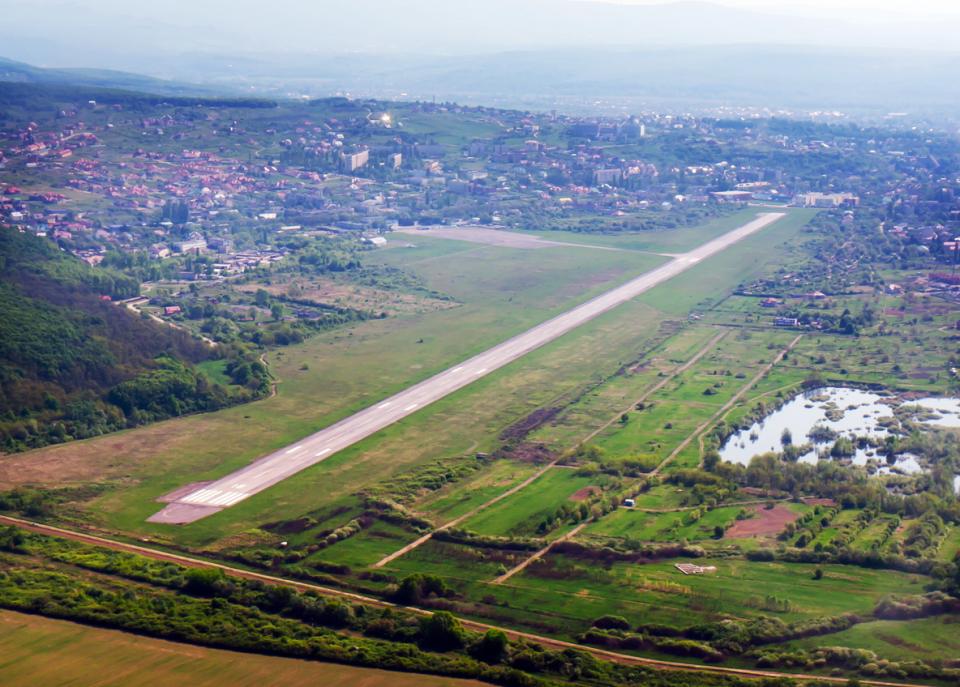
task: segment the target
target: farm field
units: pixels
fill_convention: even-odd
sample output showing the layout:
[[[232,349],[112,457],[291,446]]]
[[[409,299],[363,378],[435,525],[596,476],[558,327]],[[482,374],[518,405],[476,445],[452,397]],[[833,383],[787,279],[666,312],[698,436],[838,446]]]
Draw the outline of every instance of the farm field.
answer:
[[[561,414],[549,423],[543,425],[530,434],[529,439],[562,451],[596,434],[615,421],[621,413],[635,410],[635,402],[642,396],[649,395],[655,385],[663,381],[664,376],[675,371],[701,351],[710,347],[712,340],[725,333],[708,327],[685,324],[664,342],[649,352],[638,364],[629,366],[623,374],[612,377],[602,385],[592,390],[575,403],[565,408]]]
[[[403,528],[387,522],[376,521],[372,526],[349,538],[319,551],[315,556],[308,560],[318,559],[326,563],[330,563],[358,568],[364,568],[405,545],[417,537]]]
[[[887,594],[921,593],[929,577],[864,569],[840,565],[823,565],[824,579],[814,580],[814,564],[752,562],[735,559],[696,559],[698,565],[717,566],[717,573],[686,576],[674,567],[675,560],[643,563],[587,561],[551,553],[502,585],[490,584],[492,579],[524,558],[521,553],[489,549],[484,550],[433,541],[391,563],[387,569],[401,575],[429,569],[444,577],[460,593],[468,597],[461,612],[491,622],[511,624],[570,638],[587,629],[595,619],[605,615],[623,616],[631,625],[656,624],[678,628],[730,618],[746,618],[772,615],[786,622],[851,612],[869,615],[878,601]]]
[[[725,529],[734,523],[742,508],[738,506],[716,507],[703,513],[700,509],[661,513],[651,513],[632,509],[622,508],[587,527],[583,535],[601,535],[613,537],[628,538],[638,541],[671,542],[686,540],[692,542],[715,538],[715,528],[719,526]]]
[[[535,473],[540,467],[530,462],[522,462],[511,460],[498,460],[488,469],[467,480],[452,483],[418,500],[415,504],[416,510],[438,520],[441,524],[467,513],[521,482]]]
[[[907,304],[898,296],[872,294],[866,295],[832,297],[820,302],[798,297],[782,299],[784,304],[777,308],[761,307],[761,298],[733,295],[705,314],[703,322],[714,324],[772,328],[774,317],[786,308],[796,308],[802,312],[824,308],[859,311],[866,305],[878,312],[883,335],[867,338],[810,335],[799,344],[788,367],[799,373],[808,374],[818,371],[835,380],[887,385],[892,384],[904,390],[943,391],[947,380],[930,371],[941,369],[953,351],[949,326],[953,324],[948,307],[936,299],[926,296],[917,297]],[[922,317],[926,324],[922,327],[905,325],[909,317]],[[911,356],[903,355],[909,349]]]
[[[85,626],[69,622],[2,610],[0,614],[0,682],[7,687],[56,687],[68,683],[77,687],[130,687],[165,684],[188,684],[197,687],[218,687],[227,684],[243,687],[258,687],[268,684],[321,684],[331,687],[477,687],[486,683],[425,675],[410,674],[212,649],[143,637],[118,631]]]
[[[578,474],[576,470],[555,467],[520,491],[466,521],[462,526],[480,534],[496,536],[537,536],[540,523],[562,505],[574,506],[586,499],[591,488],[599,490],[607,480],[603,475],[586,476]],[[548,533],[551,538],[563,534],[564,526]]]
[[[956,631],[956,616],[941,616],[916,620],[896,621],[878,620],[860,624],[830,637],[830,645],[869,650],[891,660],[934,660],[960,656],[960,636]],[[823,644],[823,640],[805,639],[785,644],[785,649],[810,649]]]
[[[517,596],[535,598],[537,593],[555,593],[567,600],[564,609],[586,621],[608,613],[623,615],[635,623],[664,623],[675,627],[720,617],[726,613],[740,618],[768,613],[779,604],[774,614],[784,620],[809,618],[846,612],[870,613],[879,599],[889,593],[921,593],[928,578],[918,575],[867,570],[837,565],[822,566],[825,579],[813,580],[814,566],[807,564],[754,562],[734,559],[697,559],[697,565],[717,566],[717,573],[685,576],[676,571],[673,560],[645,564],[615,563],[608,569],[558,555],[548,555],[543,564],[535,564],[507,584]]]
[[[752,378],[762,366],[771,362],[775,354],[794,337],[780,332],[741,332],[736,336],[728,336],[719,342],[694,365],[649,398],[643,409],[628,413],[626,422],[620,421],[599,434],[593,441],[612,460],[637,460],[649,469],[659,464],[688,436],[703,422],[712,416]]]

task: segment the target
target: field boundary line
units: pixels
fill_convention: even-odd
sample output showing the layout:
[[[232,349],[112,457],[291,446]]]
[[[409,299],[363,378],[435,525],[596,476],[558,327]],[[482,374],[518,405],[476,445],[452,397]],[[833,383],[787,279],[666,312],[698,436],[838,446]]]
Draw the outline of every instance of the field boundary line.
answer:
[[[583,522],[562,536],[551,542],[541,549],[534,553],[522,562],[508,571],[493,580],[491,584],[502,584],[508,580],[516,574],[521,572],[527,567],[547,554],[554,545],[569,540],[579,533],[589,522]]]
[[[434,529],[398,550],[373,564],[372,568],[380,568],[420,546],[430,539],[437,533],[455,527],[464,521],[483,510],[516,493],[543,475],[557,464],[561,458],[558,457],[524,480],[506,491],[481,504],[464,514]]]
[[[582,444],[591,440],[608,428],[621,417],[624,412],[635,409],[636,405],[647,400],[650,396],[659,391],[677,376],[685,372],[695,364],[721,340],[730,334],[730,330],[722,330],[712,338],[686,362],[672,371],[658,383],[643,393],[640,397],[636,399],[625,409],[612,416],[610,420],[586,436],[578,443]]]

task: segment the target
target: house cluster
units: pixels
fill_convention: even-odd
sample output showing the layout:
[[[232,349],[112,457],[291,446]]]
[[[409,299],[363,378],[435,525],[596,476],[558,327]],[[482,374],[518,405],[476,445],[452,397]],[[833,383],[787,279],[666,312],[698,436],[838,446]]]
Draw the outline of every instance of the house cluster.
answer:
[[[580,117],[432,103],[403,103],[385,111],[383,102],[336,99],[291,108],[291,117],[246,119],[234,109],[161,107],[151,114],[87,103],[61,110],[55,117],[0,131],[0,167],[36,181],[27,192],[18,184],[0,185],[0,222],[48,236],[93,263],[111,251],[142,254],[156,261],[205,255],[237,256],[234,261],[216,257],[233,271],[251,265],[277,247],[278,239],[294,234],[351,233],[372,239],[396,225],[486,223],[523,227],[550,220],[593,221],[599,217],[622,223],[723,204],[788,204],[859,212],[861,197],[902,206],[915,223],[888,227],[933,252],[960,253],[955,231],[942,221],[944,204],[956,204],[952,179],[935,195],[928,193],[931,162],[920,154],[896,149],[896,141],[865,139],[844,128],[828,140],[806,137],[804,127],[774,126],[743,117],[733,120],[658,114],[612,118]],[[811,174],[791,161],[810,155],[846,156],[871,154],[896,166],[896,179],[881,188],[873,180],[837,172],[836,178]],[[456,137],[444,128],[453,125],[471,133]]]

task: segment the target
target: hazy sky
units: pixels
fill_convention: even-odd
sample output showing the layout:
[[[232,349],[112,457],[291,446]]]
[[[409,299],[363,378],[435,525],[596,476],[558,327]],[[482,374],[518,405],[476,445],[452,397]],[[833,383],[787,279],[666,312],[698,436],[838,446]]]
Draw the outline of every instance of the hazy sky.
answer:
[[[804,13],[823,15],[838,11],[846,13],[855,12],[877,13],[918,18],[923,15],[934,16],[952,15],[960,17],[960,4],[955,0],[911,0],[907,3],[903,0],[789,0],[785,3],[772,0],[714,0],[718,4],[758,11]],[[589,0],[604,2],[617,2],[625,4],[664,4],[675,0]]]
[[[104,66],[132,70],[153,69],[157,59],[189,53],[238,57],[271,54],[460,54],[582,46],[648,48],[652,46],[723,45],[794,45],[856,48],[958,51],[957,36],[960,32],[960,0],[645,0],[268,0],[0,0],[0,17],[18,30],[5,33],[0,56],[51,66]]]
[[[853,12],[863,12],[870,16],[880,14],[906,16],[919,19],[929,16],[960,16],[960,3],[954,0],[731,0],[703,0],[716,4],[745,9],[775,13],[789,12],[822,16],[837,12],[847,14]],[[38,9],[46,7],[53,9],[68,6],[120,13],[130,16],[151,16],[150,10],[124,0],[31,0],[30,4]],[[187,12],[192,8],[197,9],[197,0],[163,0],[155,4],[164,5],[171,10],[179,8]],[[654,4],[669,4],[678,0],[582,0],[588,2],[649,5]],[[200,0],[200,6],[236,7],[236,3],[219,0]],[[322,8],[326,0],[303,0],[303,4]],[[0,0],[1,10],[8,0]],[[14,0],[10,0],[11,4],[16,4]]]

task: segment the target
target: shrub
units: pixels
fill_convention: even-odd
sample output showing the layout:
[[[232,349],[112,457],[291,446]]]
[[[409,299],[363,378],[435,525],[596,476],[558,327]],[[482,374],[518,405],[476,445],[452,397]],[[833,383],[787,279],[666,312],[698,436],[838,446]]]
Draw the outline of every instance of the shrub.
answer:
[[[631,626],[627,620],[621,616],[611,615],[605,615],[596,619],[592,624],[592,626],[602,629],[606,629],[629,630]]]
[[[446,611],[439,611],[421,619],[418,635],[418,643],[424,648],[439,651],[449,651],[462,648],[464,644],[464,632],[460,623],[453,615]]]
[[[499,663],[505,659],[507,655],[509,647],[509,641],[506,635],[502,631],[490,629],[470,648],[471,655],[478,659],[491,664]]]

